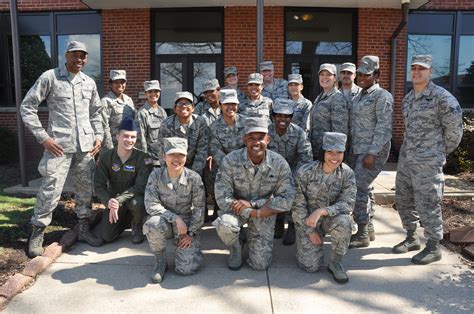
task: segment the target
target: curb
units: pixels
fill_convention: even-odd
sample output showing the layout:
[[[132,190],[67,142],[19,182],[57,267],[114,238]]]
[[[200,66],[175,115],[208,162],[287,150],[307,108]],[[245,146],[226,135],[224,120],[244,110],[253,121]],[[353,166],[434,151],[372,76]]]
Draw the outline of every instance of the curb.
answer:
[[[78,225],[64,234],[59,243],[55,242],[46,247],[42,256],[38,256],[27,262],[22,272],[16,274],[9,278],[0,288],[0,311],[2,311],[6,308],[8,304],[13,298],[15,296],[33,285],[37,276],[43,272],[64,252],[77,241],[78,231]]]

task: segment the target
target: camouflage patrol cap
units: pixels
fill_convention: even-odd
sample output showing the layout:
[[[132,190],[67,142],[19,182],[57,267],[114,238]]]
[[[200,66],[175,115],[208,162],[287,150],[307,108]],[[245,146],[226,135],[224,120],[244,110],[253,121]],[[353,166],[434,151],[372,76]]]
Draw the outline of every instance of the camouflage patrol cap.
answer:
[[[193,105],[194,103],[194,98],[192,94],[189,92],[186,91],[182,92],[176,92],[174,100],[175,105],[179,99],[185,99],[189,100]]]
[[[78,51],[82,51],[86,53],[88,53],[86,44],[82,42],[76,41],[72,41],[68,43],[67,47],[66,52]]]
[[[428,69],[432,67],[432,56],[430,55],[413,55],[411,65],[419,65],[425,68],[429,68]]]
[[[126,76],[126,71],[124,70],[110,70],[110,81],[123,80],[127,81]]]
[[[144,83],[144,87],[145,91],[153,90],[157,90],[161,91],[160,84],[161,83],[157,80],[152,80],[150,81],[145,81]]]
[[[369,56],[364,56],[361,58],[361,62],[358,69],[357,70],[358,73],[367,74],[372,74],[375,70],[379,69],[379,57],[375,56],[367,55]]]
[[[323,142],[322,149],[326,151],[333,151],[344,152],[346,148],[345,149],[347,139],[346,135],[342,133],[332,132],[325,132],[323,136]]]
[[[272,107],[272,110],[273,114],[278,114],[293,115],[294,111],[293,108],[293,104],[292,100],[288,99],[281,98],[277,98],[274,103]]]
[[[269,70],[273,71],[274,70],[274,66],[272,62],[273,61],[264,61],[260,63],[260,71]]]
[[[176,153],[187,155],[187,151],[188,147],[187,139],[183,138],[175,137],[171,137],[167,138],[164,138],[164,148],[165,154],[169,154]]]
[[[319,69],[318,74],[325,70],[334,75],[336,75],[337,71],[336,66],[333,64],[327,63],[323,63],[325,64],[321,64]]]
[[[352,63],[348,62],[344,63],[340,66],[340,72],[345,71],[351,72],[352,73],[356,73],[356,65]]]
[[[225,79],[228,75],[232,74],[237,75],[238,72],[236,67],[234,66],[230,66],[232,67],[228,67],[224,69],[224,77]]]
[[[301,75],[299,74],[289,74],[288,77],[288,84],[293,83],[303,84],[303,80]]]
[[[239,104],[239,100],[238,99],[236,90],[230,88],[228,89],[222,89],[221,92],[221,99],[222,97],[221,103],[224,104],[229,104],[227,103],[235,104]]]
[[[265,118],[251,117],[247,117],[244,122],[244,133],[247,134],[251,133],[256,132],[268,133],[268,120]]]
[[[259,73],[251,73],[248,78],[248,80],[247,84],[263,84],[263,75]]]
[[[219,83],[217,79],[213,79],[211,80],[205,81],[202,85],[203,92],[209,91],[213,91],[219,89],[220,87]]]

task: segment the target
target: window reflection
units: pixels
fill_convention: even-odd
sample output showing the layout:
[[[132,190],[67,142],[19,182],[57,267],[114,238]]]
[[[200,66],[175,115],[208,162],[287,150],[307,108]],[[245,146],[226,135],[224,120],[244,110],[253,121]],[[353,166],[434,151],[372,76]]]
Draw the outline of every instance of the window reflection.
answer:
[[[465,83],[474,84],[474,36],[460,36],[459,58],[458,65],[458,82]]]
[[[408,35],[408,42],[407,65],[407,82],[411,82],[410,75],[410,67],[412,56],[420,54],[424,55],[431,54],[433,58],[433,71],[432,78],[435,83],[444,86],[448,86],[450,81],[450,69],[451,47],[451,36],[447,35]]]
[[[193,64],[193,65],[194,95],[198,96],[202,94],[202,84],[206,81],[216,78],[216,64],[214,63],[197,63],[197,62]]]
[[[98,86],[100,86],[102,82],[101,79],[101,63],[100,40],[100,34],[88,34],[86,35],[62,35],[58,36],[58,65],[61,65],[65,63],[65,52],[67,48],[67,44],[71,41],[78,41],[82,42],[86,44],[88,50],[87,63],[84,68],[83,72],[91,77],[95,81]]]
[[[351,55],[352,53],[352,43],[350,42],[319,42],[315,50],[315,53],[321,55]]]
[[[174,54],[218,54],[222,53],[222,46],[221,42],[204,42],[200,43],[186,42],[159,42],[155,44],[155,52],[157,55]]]
[[[183,87],[182,80],[183,80],[182,71],[182,63],[160,63],[160,81],[162,90],[160,100],[162,108],[173,108],[174,101],[174,97],[176,93],[182,91]]]

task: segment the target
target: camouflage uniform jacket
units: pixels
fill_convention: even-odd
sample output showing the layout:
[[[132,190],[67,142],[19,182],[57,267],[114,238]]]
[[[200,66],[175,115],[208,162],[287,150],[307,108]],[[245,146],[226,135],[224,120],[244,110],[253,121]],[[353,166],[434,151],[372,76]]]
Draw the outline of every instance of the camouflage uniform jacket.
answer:
[[[120,125],[123,119],[128,117],[134,120],[136,119],[137,111],[135,107],[132,99],[127,95],[123,94],[123,100],[117,97],[113,92],[114,91],[109,91],[101,100],[103,107],[102,113],[104,133],[104,142],[103,146],[110,149],[114,147],[115,137],[118,132],[118,128]]]
[[[305,98],[301,95],[299,99],[297,101],[293,101],[293,108],[294,114],[293,112],[292,122],[302,128],[305,132],[309,131],[310,122],[309,120],[310,116],[310,112],[313,105],[310,100],[309,100]]]
[[[243,115],[247,117],[256,117],[267,118],[270,122],[270,113],[273,103],[272,99],[260,95],[258,100],[253,101],[247,98],[246,101],[240,104],[238,112]]]
[[[366,154],[377,155],[391,139],[392,135],[393,97],[389,92],[379,86],[379,84],[375,84],[365,91],[362,91],[354,100],[350,109],[351,137],[352,141],[351,146],[353,154]]]
[[[161,215],[168,223],[174,223],[178,216],[182,218],[185,222],[189,222],[188,231],[193,232],[198,232],[204,222],[205,204],[205,196],[204,187],[200,176],[195,172],[189,169],[185,168],[178,180],[176,186],[173,186],[166,167],[155,168],[150,175],[146,187],[144,200],[147,213],[151,216]]]
[[[87,152],[93,149],[95,139],[103,141],[103,132],[101,111],[102,107],[95,82],[88,76],[80,71],[71,82],[68,78],[69,74],[65,66],[49,70],[42,74],[28,92],[23,100],[20,110],[23,121],[27,128],[31,131],[38,142],[42,143],[49,138],[53,138],[64,150],[64,153]],[[47,131],[44,129],[38,117],[38,106],[46,99],[49,114]]]
[[[194,114],[196,114],[203,117],[206,121],[207,125],[210,126],[213,122],[217,120],[221,113],[220,105],[218,106],[216,111],[213,110],[211,106],[208,102],[204,101],[205,102],[201,102],[195,107]]]
[[[139,126],[139,134],[136,146],[145,152],[146,152],[155,160],[159,160],[160,158],[158,147],[159,145],[158,141],[159,131],[164,121],[167,117],[165,110],[161,106],[157,106],[157,109],[153,108],[147,103],[145,103],[142,108],[138,111],[137,118]]]
[[[217,166],[218,168],[221,163],[223,158],[229,153],[233,151],[244,147],[245,145],[243,141],[244,131],[244,124],[243,124],[245,117],[239,114],[236,114],[236,120],[233,127],[229,127],[224,120],[223,116],[220,116],[210,127],[210,136],[209,153],[213,157],[213,161]]]
[[[287,99],[288,97],[288,83],[286,80],[282,79],[275,79],[273,80],[273,84],[271,87],[268,85],[263,85],[262,95],[271,99],[274,100],[278,98],[282,98]]]
[[[151,163],[147,162],[147,154],[139,150],[134,149],[130,157],[123,164],[117,153],[117,148],[113,148],[106,151],[101,154],[95,171],[94,180],[94,191],[102,203],[107,206],[108,202],[110,198],[116,198],[121,205],[128,200],[138,195],[143,195],[151,169]]]
[[[419,97],[415,97],[415,93],[412,89],[405,97],[402,104],[402,108],[405,126],[405,131],[403,143],[400,152],[400,157],[405,158],[413,162],[440,166],[444,164],[447,155],[455,150],[459,144],[463,134],[462,111],[458,102],[455,97],[443,88],[430,82]]]
[[[314,102],[313,106],[310,113],[310,130],[309,137],[313,151],[313,156],[316,157],[322,145],[323,135],[326,132],[336,132],[348,134],[348,123],[349,115],[347,101],[341,92],[335,88],[327,93],[324,92],[319,95]]]
[[[308,140],[305,133],[302,128],[292,123],[288,127],[285,134],[280,137],[275,130],[275,125],[273,122],[269,127],[269,134],[271,139],[267,148],[283,156],[290,166],[291,170],[294,171],[300,166],[313,160],[311,145]]]
[[[304,165],[298,169],[295,175],[296,187],[296,196],[292,208],[292,216],[295,222],[308,234],[315,230],[307,226],[305,220],[311,213],[320,208],[326,208],[330,216],[334,216],[342,214],[351,214],[354,208],[357,189],[356,184],[355,175],[351,168],[344,163],[329,175],[325,175],[323,171],[323,164],[319,161],[315,161]]]
[[[351,104],[352,104],[355,97],[357,97],[362,90],[362,88],[355,84],[352,84],[351,90],[346,93],[345,91],[341,89],[341,91],[345,97],[350,109]]]
[[[178,137],[187,139],[188,143],[186,166],[201,175],[203,174],[204,167],[206,166],[208,153],[209,129],[204,118],[195,114],[193,114],[190,122],[187,128],[181,125],[179,119],[175,114],[165,119],[159,132],[159,149],[160,163],[164,166],[163,151],[163,144],[164,138],[173,137]]]
[[[237,97],[239,101],[240,105],[241,104],[246,101],[247,97],[245,93],[243,92],[238,88],[236,89],[235,89],[237,93]],[[234,88],[228,85],[222,88],[223,89],[232,89]]]
[[[232,152],[223,159],[216,178],[215,189],[216,200],[221,210],[225,213],[232,213],[231,204],[235,199],[242,199],[254,202],[257,208],[261,207],[271,198],[269,207],[280,212],[284,212],[289,211],[294,199],[295,191],[293,179],[289,165],[282,156],[272,151],[267,149],[265,158],[260,165],[254,166],[247,156],[247,148],[243,148]],[[240,215],[243,219],[248,219],[252,208],[247,208],[242,211]]]

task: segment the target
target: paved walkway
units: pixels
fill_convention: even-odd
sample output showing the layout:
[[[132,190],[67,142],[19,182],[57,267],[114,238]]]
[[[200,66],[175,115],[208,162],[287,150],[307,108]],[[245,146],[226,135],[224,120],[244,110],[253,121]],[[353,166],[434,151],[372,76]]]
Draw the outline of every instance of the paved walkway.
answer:
[[[318,273],[309,274],[299,269],[295,262],[295,246],[287,247],[281,245],[281,240],[276,240],[272,266],[266,271],[254,271],[245,265],[240,271],[229,271],[226,266],[227,251],[218,239],[214,229],[210,226],[204,227],[203,234],[204,265],[196,275],[184,277],[173,272],[172,250],[168,255],[170,268],[162,285],[151,284],[149,278],[153,265],[153,258],[146,242],[137,246],[132,245],[130,233],[126,232],[117,242],[96,249],[84,244],[76,244],[69,252],[64,254],[43,273],[32,287],[15,297],[6,309],[6,313],[25,312],[53,313],[70,312],[219,312],[276,313],[327,312],[391,312],[398,313],[439,312],[443,313],[474,312],[474,271],[461,263],[457,255],[443,250],[443,260],[426,266],[413,265],[409,262],[413,252],[400,255],[391,254],[391,247],[403,239],[403,233],[397,213],[392,208],[378,207],[375,221],[376,239],[369,248],[350,250],[344,261],[351,281],[345,285],[335,284],[325,265]],[[328,241],[325,245],[327,257]]]

